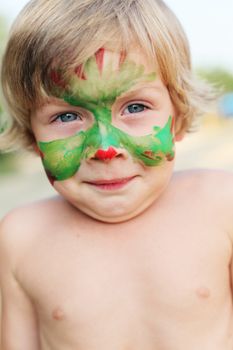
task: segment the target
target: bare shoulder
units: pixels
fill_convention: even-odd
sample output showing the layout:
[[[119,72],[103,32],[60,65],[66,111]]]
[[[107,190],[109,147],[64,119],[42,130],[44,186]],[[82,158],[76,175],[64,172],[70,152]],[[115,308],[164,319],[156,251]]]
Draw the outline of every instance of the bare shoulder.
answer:
[[[178,188],[181,193],[180,196],[184,198],[187,204],[191,205],[193,203],[207,215],[211,215],[214,221],[218,219],[222,224],[226,225],[226,229],[231,231],[233,236],[233,217],[232,213],[233,203],[233,173],[221,170],[191,170],[189,171],[182,171],[175,174],[172,184],[173,191],[177,191]]]
[[[17,261],[22,255],[28,247],[35,246],[35,241],[41,237],[39,236],[46,232],[47,234],[63,221],[63,217],[67,217],[67,215],[71,209],[69,207],[60,197],[56,197],[40,201],[14,209],[5,216],[0,222],[0,264],[4,257],[13,260],[12,263],[17,263]]]
[[[174,184],[178,184],[185,189],[193,190],[196,193],[203,198],[207,196],[208,198],[212,199],[216,198],[221,199],[221,198],[228,203],[233,203],[233,172],[229,172],[222,170],[196,169],[198,170],[190,170],[177,172],[174,177]]]

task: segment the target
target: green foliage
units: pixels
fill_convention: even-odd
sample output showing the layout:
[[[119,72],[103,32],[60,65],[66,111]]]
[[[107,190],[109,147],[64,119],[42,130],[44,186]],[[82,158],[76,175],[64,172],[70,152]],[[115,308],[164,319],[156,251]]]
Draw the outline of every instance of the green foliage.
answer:
[[[222,88],[221,89],[224,93],[231,92],[233,91],[233,74],[228,71],[225,69],[215,67],[217,68],[210,69],[206,69],[202,68],[197,70],[197,74],[203,79],[212,84],[218,88]]]

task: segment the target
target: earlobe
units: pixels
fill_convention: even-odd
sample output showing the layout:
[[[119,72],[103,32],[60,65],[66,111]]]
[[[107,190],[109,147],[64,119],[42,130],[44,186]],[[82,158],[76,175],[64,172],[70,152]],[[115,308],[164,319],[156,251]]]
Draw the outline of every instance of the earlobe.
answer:
[[[185,135],[185,133],[179,133],[175,135],[175,141],[177,142],[182,141]]]

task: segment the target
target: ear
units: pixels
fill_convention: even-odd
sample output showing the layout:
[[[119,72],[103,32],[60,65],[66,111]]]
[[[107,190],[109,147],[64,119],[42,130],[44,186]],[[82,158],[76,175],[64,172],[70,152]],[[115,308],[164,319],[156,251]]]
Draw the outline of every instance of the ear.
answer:
[[[177,142],[182,141],[185,135],[185,132],[181,132],[175,135],[175,142]]]
[[[175,142],[177,142],[182,141],[186,133],[186,131],[182,126],[182,118],[178,117],[178,116],[177,112],[175,115],[174,122],[174,135],[175,133],[174,138]]]

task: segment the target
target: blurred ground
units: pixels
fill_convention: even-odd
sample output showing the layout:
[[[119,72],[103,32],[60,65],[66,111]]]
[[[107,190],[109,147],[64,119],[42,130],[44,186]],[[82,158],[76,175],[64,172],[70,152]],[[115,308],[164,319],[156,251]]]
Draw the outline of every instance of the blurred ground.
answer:
[[[207,116],[198,132],[187,135],[183,141],[177,144],[176,170],[195,168],[218,168],[233,171],[233,118],[229,119],[218,118],[211,116]],[[19,154],[17,161],[19,170],[9,175],[0,175],[0,218],[13,208],[23,204],[55,194],[46,177],[43,172],[40,160],[29,154]]]
[[[184,140],[176,144],[177,151],[176,164],[176,170],[195,168],[207,168],[214,169],[218,168],[226,170],[233,171],[233,118],[226,119],[210,115],[205,117],[201,126],[200,129],[193,133],[187,134]]]

